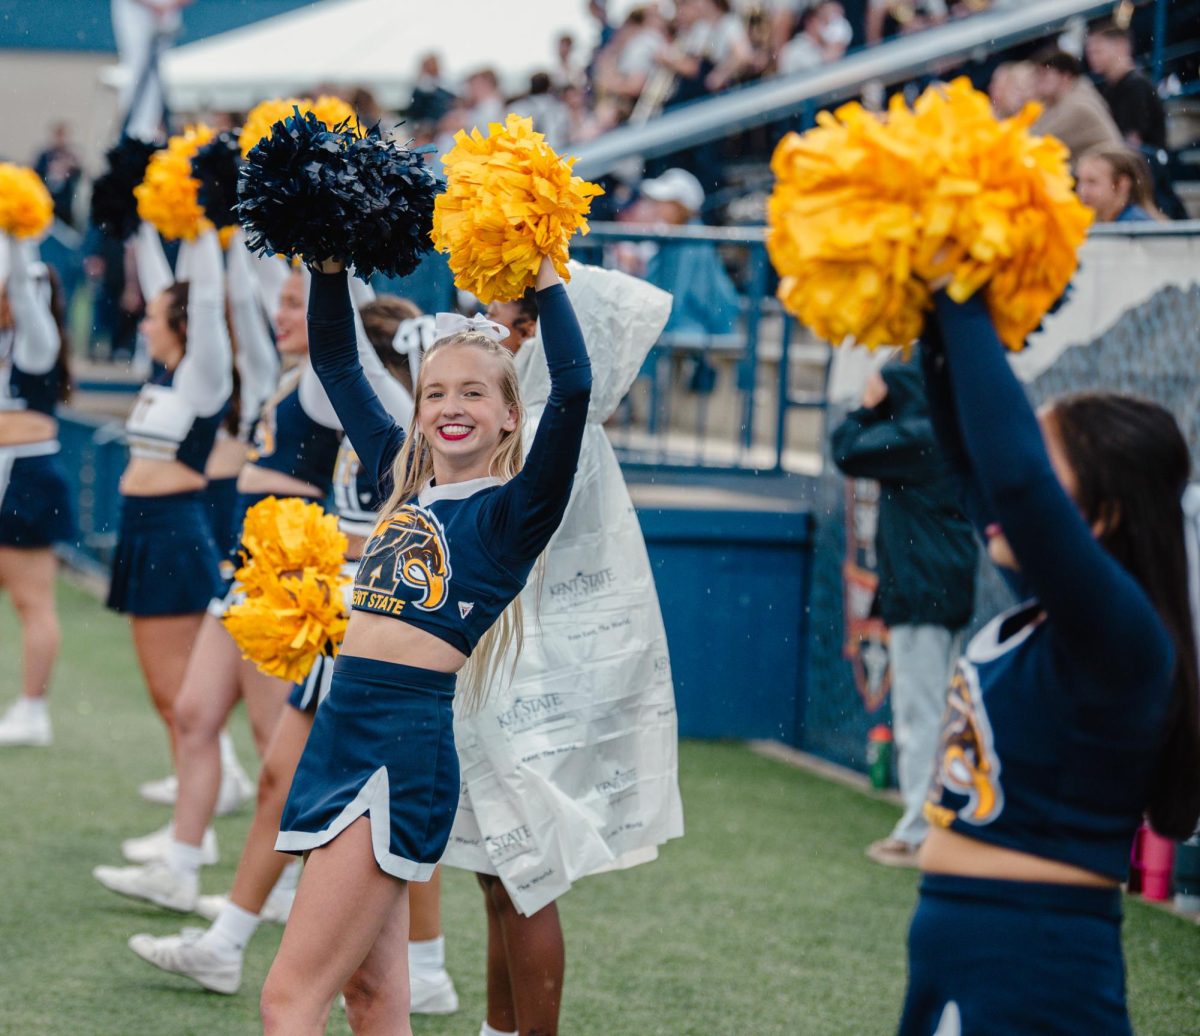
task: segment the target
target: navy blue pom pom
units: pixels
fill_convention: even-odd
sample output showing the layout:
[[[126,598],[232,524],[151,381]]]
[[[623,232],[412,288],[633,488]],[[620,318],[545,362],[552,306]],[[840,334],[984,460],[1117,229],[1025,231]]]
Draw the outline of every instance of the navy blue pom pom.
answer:
[[[347,228],[354,200],[345,157],[351,137],[329,130],[310,112],[302,113],[294,108],[294,114],[272,128],[272,132],[249,152],[239,174],[237,216],[246,232],[246,245],[255,253],[302,257],[310,263],[347,256],[348,248]]]
[[[443,188],[436,175],[423,164],[421,154],[382,139],[376,128],[360,140],[347,130],[328,130],[312,113],[296,111],[250,151],[239,176],[237,213],[251,251],[302,258],[310,264],[333,258],[352,266],[365,279],[378,272],[396,276],[411,273],[430,249],[434,199]]]
[[[240,149],[236,136],[229,132],[222,132],[198,151],[191,161],[192,176],[199,181],[198,200],[205,211],[205,215],[218,229],[238,223],[235,209],[238,201],[237,189],[240,160]]]
[[[374,128],[365,138],[355,141],[348,150],[347,161],[354,178],[357,210],[351,224],[348,258],[359,275],[368,280],[376,271],[390,276],[405,276],[414,271],[424,255],[432,249],[431,233],[435,198],[444,190],[444,184],[423,161],[421,153],[384,140]]]
[[[134,190],[143,180],[150,157],[162,146],[133,138],[123,136],[106,154],[107,170],[94,181],[90,207],[90,218],[93,225],[109,238],[124,241],[135,233],[140,222]]]

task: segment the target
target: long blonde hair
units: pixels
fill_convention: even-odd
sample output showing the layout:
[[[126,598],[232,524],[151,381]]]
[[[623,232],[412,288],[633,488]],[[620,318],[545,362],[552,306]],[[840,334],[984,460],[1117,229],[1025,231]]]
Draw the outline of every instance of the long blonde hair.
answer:
[[[382,517],[390,516],[415,497],[434,475],[433,455],[429,444],[420,431],[419,420],[428,361],[434,353],[450,346],[471,346],[480,349],[501,364],[500,387],[505,404],[515,411],[515,430],[503,432],[490,460],[489,475],[507,482],[522,469],[524,458],[522,431],[524,413],[514,361],[510,352],[494,340],[478,333],[466,331],[453,334],[437,341],[426,351],[414,390],[414,413],[405,441],[395,460],[392,474],[393,490],[380,511]],[[518,595],[480,640],[463,669],[461,682],[463,710],[473,713],[484,704],[506,658],[511,658],[506,678],[511,679],[518,661],[524,636],[523,609]]]

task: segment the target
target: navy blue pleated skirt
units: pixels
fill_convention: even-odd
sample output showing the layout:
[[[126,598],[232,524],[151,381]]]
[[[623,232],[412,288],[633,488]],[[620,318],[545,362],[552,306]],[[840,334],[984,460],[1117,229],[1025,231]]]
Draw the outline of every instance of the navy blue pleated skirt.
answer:
[[[220,555],[224,557],[233,553],[238,545],[244,511],[239,510],[239,495],[237,489],[237,476],[228,478],[210,479],[204,493],[204,498],[209,524]]]
[[[1120,892],[1116,889],[927,875],[922,878],[919,901],[909,931],[909,982],[899,1036],[1010,1036],[1035,1033],[1041,1036],[1132,1036],[1126,1005],[1124,965],[1120,941],[1121,909]]]
[[[0,546],[24,548],[45,548],[57,543],[73,542],[77,537],[73,500],[57,450],[33,456],[19,456],[19,448],[0,447]]]
[[[336,660],[329,694],[319,708],[284,808],[276,850],[298,855],[330,842],[360,816],[369,816],[375,860],[384,872],[405,880],[428,881],[446,848],[460,793],[458,760],[453,733],[453,699],[456,675],[341,654]]]
[[[220,557],[206,514],[203,492],[198,491],[157,496],[123,496],[118,537],[107,603],[112,610],[138,617],[151,617],[202,613],[220,588],[219,565]]]

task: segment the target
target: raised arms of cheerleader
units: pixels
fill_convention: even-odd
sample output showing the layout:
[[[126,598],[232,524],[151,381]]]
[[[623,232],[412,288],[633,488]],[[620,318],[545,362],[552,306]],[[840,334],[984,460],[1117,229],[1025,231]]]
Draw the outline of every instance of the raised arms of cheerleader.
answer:
[[[30,272],[26,246],[8,235],[4,235],[8,258],[7,296],[14,323],[13,362],[18,369],[33,375],[45,374],[53,368],[57,360],[61,344],[59,333],[51,312],[49,302],[38,299],[36,286]]]
[[[278,379],[280,360],[271,337],[265,310],[260,301],[251,254],[245,249],[240,230],[228,250],[227,279],[231,318],[237,341],[236,364],[240,381],[240,408],[243,434],[248,435],[262,407],[273,391]],[[286,270],[282,263],[275,264]]]
[[[961,434],[962,450],[952,441],[942,443],[948,456],[966,459],[990,519],[999,523],[1027,581],[1076,661],[1114,690],[1168,670],[1172,655],[1170,639],[1151,602],[1135,580],[1102,546],[1056,475],[1036,417],[1007,360],[983,300],[978,295],[959,305],[940,292],[935,303],[941,334],[952,413]],[[938,384],[929,385],[931,401],[937,399]]]

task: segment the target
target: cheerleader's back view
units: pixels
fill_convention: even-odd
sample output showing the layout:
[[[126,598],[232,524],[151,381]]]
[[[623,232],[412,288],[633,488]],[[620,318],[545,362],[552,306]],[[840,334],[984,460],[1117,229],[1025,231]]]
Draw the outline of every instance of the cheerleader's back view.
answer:
[[[314,274],[309,309],[312,361],[363,464],[391,492],[358,568],[350,620],[327,699],[319,710],[284,812],[277,849],[309,855],[285,934],[262,995],[264,1026],[267,1033],[322,1033],[334,995],[344,989],[349,1019],[356,1032],[377,1029],[407,1033],[407,880],[427,881],[445,849],[460,790],[452,711],[457,672],[467,666],[468,697],[485,694],[494,661],[519,630],[519,617],[508,610],[558,525],[568,501],[590,400],[591,371],[579,327],[552,264],[543,259],[537,281],[552,392],[527,461],[521,467],[521,405],[512,358],[491,338],[467,331],[439,340],[427,352],[416,387],[414,419],[408,437],[376,399],[356,360],[353,313],[344,273]]]

